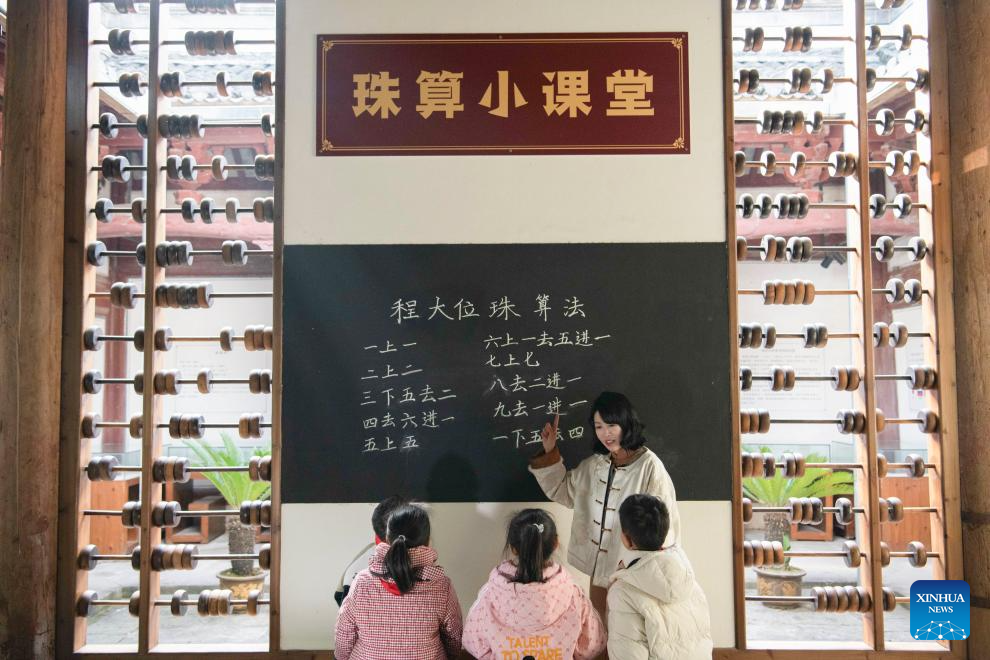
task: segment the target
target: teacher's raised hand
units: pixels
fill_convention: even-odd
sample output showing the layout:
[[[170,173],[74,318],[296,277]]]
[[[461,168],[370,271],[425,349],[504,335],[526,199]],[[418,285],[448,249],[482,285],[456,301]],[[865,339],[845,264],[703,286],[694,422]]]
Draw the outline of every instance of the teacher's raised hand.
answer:
[[[556,414],[552,426],[548,421],[545,425],[541,433],[541,438],[544,450],[545,453],[549,454],[555,447],[557,443],[557,433],[559,422],[559,414]]]

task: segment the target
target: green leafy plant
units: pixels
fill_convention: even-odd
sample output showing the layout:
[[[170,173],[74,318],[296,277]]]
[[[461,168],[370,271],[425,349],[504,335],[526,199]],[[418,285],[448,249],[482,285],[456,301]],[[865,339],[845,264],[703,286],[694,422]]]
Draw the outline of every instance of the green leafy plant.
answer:
[[[747,477],[743,479],[743,494],[755,503],[770,507],[788,507],[790,498],[812,497],[824,499],[829,496],[848,495],[853,493],[854,482],[851,474],[844,471],[833,471],[823,468],[808,468],[802,477],[785,477],[781,470],[772,478]],[[790,547],[790,519],[788,514],[775,512],[766,514],[766,526],[765,539],[769,541],[780,541],[783,545],[786,552]],[[827,458],[819,454],[811,454],[806,457],[808,463],[818,463],[827,462]],[[762,446],[759,451],[765,453],[771,452],[770,447]],[[790,558],[785,561],[785,568],[790,568]],[[755,451],[750,448],[743,448],[747,451]]]
[[[207,472],[203,475],[214,485],[231,508],[238,509],[244,501],[266,499],[270,497],[271,483],[262,481],[252,481],[246,471],[235,472]],[[193,465],[199,467],[209,466],[222,467],[242,466],[245,462],[244,454],[229,435],[222,433],[222,446],[209,445],[204,439],[187,439],[183,441],[194,456]],[[227,518],[226,525],[230,554],[248,554],[254,551],[255,536],[253,527],[241,524],[237,517]],[[253,560],[242,560],[231,561],[233,574],[245,576],[260,573],[260,569],[255,569]],[[270,448],[258,448],[253,452],[253,456],[262,456],[270,454]]]

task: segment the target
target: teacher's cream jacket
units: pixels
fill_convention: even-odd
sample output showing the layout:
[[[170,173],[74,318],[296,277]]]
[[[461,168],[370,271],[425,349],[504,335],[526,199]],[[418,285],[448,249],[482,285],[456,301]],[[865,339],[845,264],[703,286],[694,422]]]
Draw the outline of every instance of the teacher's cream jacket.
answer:
[[[613,469],[610,455],[594,454],[583,461],[574,469],[566,471],[559,449],[555,447],[550,453],[537,456],[531,460],[530,469],[544,492],[551,500],[574,510],[568,553],[568,562],[577,569],[591,576],[593,585],[607,587],[609,578],[626,552],[621,540],[618,507],[627,496],[634,494],[649,494],[659,497],[667,505],[670,516],[670,528],[664,546],[680,544],[680,523],[673,483],[659,458],[647,448],[641,448],[631,461],[622,466],[615,466],[609,487],[610,473]]]

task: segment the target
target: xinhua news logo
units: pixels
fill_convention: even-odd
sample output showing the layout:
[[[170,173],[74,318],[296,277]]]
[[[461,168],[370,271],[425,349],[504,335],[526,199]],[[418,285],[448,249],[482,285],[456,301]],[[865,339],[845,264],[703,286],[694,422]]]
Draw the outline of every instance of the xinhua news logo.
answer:
[[[910,624],[912,638],[921,641],[956,640],[964,640],[970,635],[970,588],[967,582],[960,580],[919,580],[912,583],[910,599]]]

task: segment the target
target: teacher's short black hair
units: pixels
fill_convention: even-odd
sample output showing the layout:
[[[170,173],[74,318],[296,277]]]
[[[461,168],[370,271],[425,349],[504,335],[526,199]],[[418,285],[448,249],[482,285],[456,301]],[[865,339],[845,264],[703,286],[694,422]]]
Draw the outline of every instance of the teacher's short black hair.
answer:
[[[628,398],[621,393],[605,391],[600,394],[593,403],[588,418],[588,424],[591,431],[592,450],[597,453],[604,454],[608,453],[607,448],[598,440],[594,425],[594,416],[597,411],[605,423],[621,425],[623,433],[620,446],[629,451],[633,451],[644,445],[646,441],[643,431],[645,426],[639,419],[637,414]]]
[[[669,530],[669,512],[664,502],[655,496],[644,494],[633,494],[625,499],[619,507],[619,516],[622,532],[626,534],[638,550],[651,551],[660,550]]]

